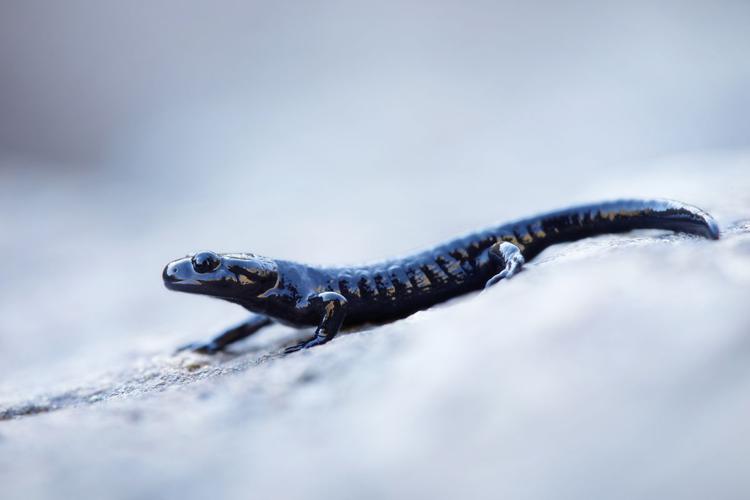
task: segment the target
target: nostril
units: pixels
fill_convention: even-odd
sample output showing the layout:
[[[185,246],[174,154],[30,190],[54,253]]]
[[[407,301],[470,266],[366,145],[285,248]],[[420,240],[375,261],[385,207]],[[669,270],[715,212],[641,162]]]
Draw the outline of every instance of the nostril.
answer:
[[[176,273],[174,264],[171,263],[166,266],[165,267],[163,271],[163,279],[168,280],[169,280],[175,277]]]
[[[216,253],[205,251],[207,252],[201,252],[197,254],[191,259],[193,267],[197,273],[207,273],[213,271],[219,267],[220,263],[220,258]]]

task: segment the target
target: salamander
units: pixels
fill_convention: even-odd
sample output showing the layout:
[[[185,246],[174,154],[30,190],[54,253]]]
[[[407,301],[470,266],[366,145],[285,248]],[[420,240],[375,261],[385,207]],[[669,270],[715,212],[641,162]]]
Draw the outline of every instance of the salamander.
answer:
[[[318,267],[246,253],[218,253],[203,251],[171,262],[163,269],[163,280],[168,289],[211,296],[235,303],[254,313],[249,320],[220,334],[207,342],[190,343],[182,348],[204,353],[215,353],[275,322],[299,328],[316,328],[313,336],[284,350],[285,354],[320,345],[333,339],[341,329],[394,321],[458,296],[487,288],[518,273],[527,262],[551,245],[603,234],[625,232],[637,229],[665,229],[712,239],[719,239],[719,227],[709,214],[693,206],[670,200],[620,200],[573,207],[499,225],[464,236],[412,255],[368,265],[340,267]]]

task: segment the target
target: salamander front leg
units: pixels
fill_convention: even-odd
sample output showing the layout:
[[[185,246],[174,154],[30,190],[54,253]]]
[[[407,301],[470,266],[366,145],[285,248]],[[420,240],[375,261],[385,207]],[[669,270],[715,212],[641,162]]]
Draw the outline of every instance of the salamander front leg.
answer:
[[[319,310],[322,314],[322,318],[317,328],[314,336],[304,341],[285,349],[283,353],[287,354],[326,343],[334,338],[340,329],[346,314],[347,300],[340,294],[333,292],[323,292],[308,299],[310,306]]]
[[[500,272],[489,279],[485,285],[485,290],[503,279],[509,279],[521,270],[525,260],[519,248],[514,244],[507,242],[498,242],[491,246],[489,250],[489,255],[492,261],[496,263],[501,270]]]
[[[227,330],[206,342],[195,342],[187,344],[178,348],[176,352],[188,350],[204,354],[213,354],[219,352],[229,345],[253,334],[264,327],[273,323],[273,320],[263,315],[253,315],[246,321],[234,327]]]

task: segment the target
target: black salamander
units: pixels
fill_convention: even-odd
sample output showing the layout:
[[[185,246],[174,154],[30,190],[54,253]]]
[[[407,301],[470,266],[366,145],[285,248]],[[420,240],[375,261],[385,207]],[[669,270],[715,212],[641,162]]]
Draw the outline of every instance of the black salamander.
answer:
[[[718,226],[711,216],[696,207],[669,200],[622,200],[574,207],[508,223],[477,232],[407,257],[364,266],[323,268],[248,254],[203,252],[170,262],[163,271],[164,283],[168,289],[212,296],[236,303],[255,313],[248,321],[219,335],[210,341],[190,344],[182,348],[205,353],[214,353],[276,321],[299,328],[316,327],[314,335],[305,341],[286,349],[287,353],[323,344],[334,338],[340,329],[393,321],[460,295],[488,287],[519,272],[523,264],[551,245],[608,233],[619,233],[637,229],[665,229],[715,239],[719,237]]]

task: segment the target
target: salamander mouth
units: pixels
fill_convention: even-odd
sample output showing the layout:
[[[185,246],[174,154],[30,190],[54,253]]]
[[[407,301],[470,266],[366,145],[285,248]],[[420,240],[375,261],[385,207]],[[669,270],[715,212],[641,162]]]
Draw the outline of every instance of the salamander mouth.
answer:
[[[195,280],[183,280],[176,278],[168,277],[170,278],[164,278],[164,283],[167,288],[173,290],[183,290],[187,287],[194,287],[202,285],[199,281]]]

